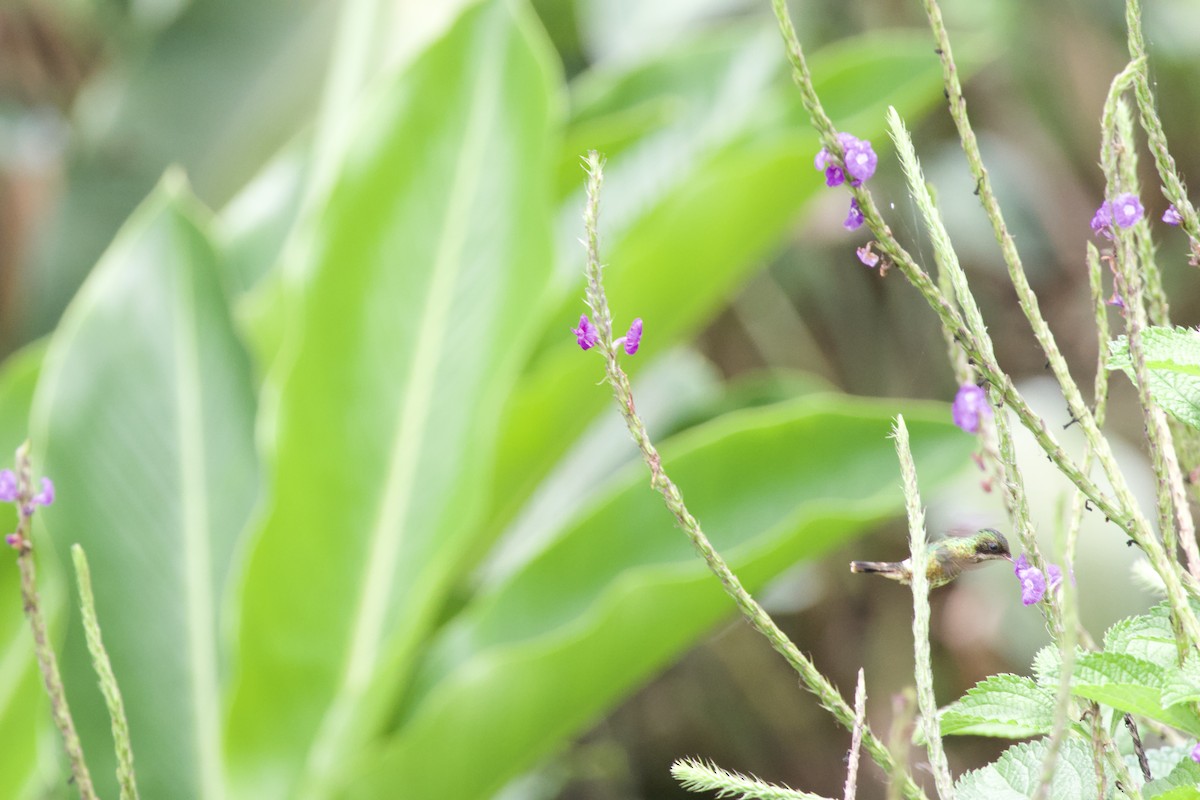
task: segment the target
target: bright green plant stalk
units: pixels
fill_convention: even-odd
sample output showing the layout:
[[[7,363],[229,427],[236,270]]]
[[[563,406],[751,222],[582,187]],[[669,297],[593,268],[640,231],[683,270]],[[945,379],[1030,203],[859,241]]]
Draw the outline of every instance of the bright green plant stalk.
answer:
[[[1116,492],[1116,501],[1101,491],[1095,482],[1085,475],[1059,444],[1043,419],[1034,412],[1016,389],[1010,377],[984,352],[984,348],[968,329],[959,313],[897,239],[884,221],[869,190],[861,185],[849,187],[869,229],[875,237],[881,251],[923,296],[942,322],[961,343],[981,375],[1035,438],[1042,449],[1061,472],[1091,499],[1104,514],[1143,549],[1151,565],[1167,586],[1167,597],[1185,632],[1188,648],[1200,647],[1200,621],[1187,602],[1187,592],[1178,574],[1154,534],[1148,520],[1141,514],[1124,477],[1119,470],[1109,444],[1101,434],[1065,368],[1065,363],[1056,348],[1049,355],[1052,363],[1061,362],[1065,379],[1060,378],[1073,415],[1081,424]],[[773,0],[773,5],[804,106],[812,111],[812,121],[831,155],[840,164],[841,150],[836,141],[836,130],[822,109],[783,0]]]
[[[1022,309],[1046,355],[1053,372],[1063,391],[1073,418],[1079,421],[1093,451],[1099,459],[1123,506],[1135,512],[1135,521],[1144,522],[1136,512],[1136,505],[1098,424],[1084,402],[1051,331],[1041,314],[1036,296],[1028,283],[1014,240],[1006,226],[970,123],[947,31],[936,0],[923,0],[941,59],[951,114],[961,139],[972,173],[976,179],[982,205],[991,222]],[[1150,266],[1152,273],[1150,277],[1152,304],[1158,316],[1166,317],[1166,304],[1156,266]],[[1120,73],[1114,84],[1131,85],[1139,74],[1144,75],[1144,58]],[[1200,627],[1191,631],[1192,642],[1200,644]],[[1159,573],[1167,560],[1151,556],[1151,561],[1165,562],[1154,565]],[[1143,534],[1147,539],[1152,536],[1146,524]],[[1173,549],[1167,550],[1173,561]]]
[[[1157,263],[1154,244],[1149,225],[1143,222],[1134,226],[1130,232],[1135,243],[1139,271],[1145,281],[1145,295],[1148,318],[1152,324],[1162,326],[1169,325],[1169,305],[1162,284],[1161,272]],[[1114,118],[1116,129],[1115,141],[1122,143],[1116,154],[1119,177],[1119,187],[1111,187],[1117,192],[1130,192],[1140,197],[1142,193],[1138,176],[1138,161],[1132,112],[1127,102],[1118,98]]]
[[[78,544],[74,544],[71,549],[80,597],[82,622],[88,647],[109,714],[117,759],[117,774],[121,800],[136,800],[138,795],[129,730],[122,697],[107,653],[103,643],[99,621],[96,613],[88,563],[83,548]]]
[[[1130,57],[1136,65],[1135,73],[1134,92],[1141,119],[1163,188],[1163,193],[1176,208],[1182,218],[1181,225],[1191,241],[1194,258],[1200,258],[1200,218],[1187,196],[1186,190],[1178,174],[1175,162],[1169,151],[1166,136],[1156,110],[1148,73],[1148,61],[1141,24],[1141,0],[1126,0],[1126,22]]]
[[[854,708],[855,712],[855,722],[852,734],[852,740],[847,769],[847,774],[843,796],[843,800],[856,800],[857,784],[863,730],[865,725],[865,706],[866,696],[864,671],[860,668],[857,677]]]
[[[969,289],[965,275],[925,180],[911,137],[895,108],[889,107],[887,118],[890,133],[909,186],[910,194],[922,215],[933,249],[940,276],[944,275],[966,325],[990,359],[995,358],[984,320],[975,300]],[[1000,418],[993,420],[996,449],[990,450],[1014,528],[1032,565],[1044,571],[1045,565],[1036,541],[1032,519],[1007,420]],[[1052,633],[1061,629],[1061,614],[1055,598],[1049,594],[1041,605]]]
[[[923,567],[927,562],[927,548],[924,512],[921,506],[916,470],[909,443],[909,436],[902,415],[898,415],[893,430],[893,436],[900,465],[908,520],[911,561],[913,565],[911,582],[914,610],[913,626],[915,674],[918,701],[929,760],[940,800],[954,800],[954,787],[941,738],[938,708],[934,694],[929,635],[930,611],[928,599],[929,586],[926,571]]]
[[[1002,399],[1013,411],[1060,470],[1087,494],[1107,516],[1135,536],[1141,536],[1147,527],[1137,524],[1136,511],[1119,508],[1094,482],[1084,476],[1058,443],[1043,420],[1036,415],[1016,390],[1008,376],[983,352],[983,348],[967,328],[952,300],[943,294],[896,238],[880,214],[870,191],[862,185],[849,187],[858,202],[866,224],[876,239],[884,256],[897,266],[935,312],[953,340],[959,342],[983,378],[999,390]],[[793,72],[804,106],[812,111],[812,120],[828,151],[840,162],[840,146],[836,141],[836,130],[820,105],[800,46],[782,0],[772,0]]]
[[[711,763],[707,763],[691,758],[676,760],[671,767],[671,774],[685,790],[693,792],[716,792],[718,798],[736,797],[742,800],[829,800],[817,795],[770,784],[755,778],[724,770]]]
[[[1143,277],[1144,263],[1139,254],[1134,235],[1117,226],[1115,233],[1115,270],[1121,281],[1126,307],[1126,323],[1130,349],[1156,482],[1156,494],[1160,528],[1164,549],[1174,562],[1177,542],[1186,553],[1189,571],[1193,577],[1200,578],[1200,556],[1182,474],[1165,413],[1154,400],[1150,392],[1141,337],[1148,324],[1147,305],[1156,303],[1148,294]],[[1132,64],[1115,79],[1106,100],[1102,119],[1102,166],[1108,182],[1110,196],[1135,189],[1133,150],[1130,126],[1121,122],[1129,110],[1119,99],[1136,75],[1136,64]],[[1134,226],[1144,238],[1148,238],[1147,223],[1143,219]]]
[[[636,411],[628,377],[618,362],[618,348],[613,343],[611,313],[603,286],[598,241],[599,194],[603,178],[603,162],[593,150],[586,158],[588,181],[584,217],[585,227],[587,302],[594,315],[599,340],[596,346],[604,358],[606,376],[624,420],[650,471],[652,487],[661,493],[666,505],[709,568],[746,619],[796,671],[804,685],[841,725],[852,732],[855,722],[854,712],[838,692],[814,665],[778,627],[768,614],[753,598],[711,544],[685,505],[680,491],[663,470],[661,459]],[[902,782],[904,796],[913,800],[926,797],[907,772],[894,762],[887,748],[868,728],[863,728],[863,743],[868,753],[879,766]]]
[[[18,480],[18,524],[15,534],[18,551],[17,561],[21,576],[21,587],[24,609],[32,631],[36,656],[50,700],[52,715],[62,737],[70,765],[73,781],[83,800],[96,800],[97,796],[88,769],[79,737],[74,725],[54,650],[50,641],[36,585],[36,573],[30,536],[31,516],[20,510],[30,506],[33,495],[29,443],[25,442],[16,452],[15,470]]]

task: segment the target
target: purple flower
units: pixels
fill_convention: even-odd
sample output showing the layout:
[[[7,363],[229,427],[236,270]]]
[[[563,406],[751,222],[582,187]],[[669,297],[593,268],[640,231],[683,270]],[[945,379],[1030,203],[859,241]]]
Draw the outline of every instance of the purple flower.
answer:
[[[1190,753],[1190,758],[1195,762],[1200,763],[1200,743],[1197,743],[1192,749]]]
[[[1113,200],[1103,202],[1094,215],[1090,225],[1093,232],[1111,239],[1114,224],[1122,228],[1129,228],[1141,219],[1144,213],[1144,209],[1137,196],[1131,193],[1122,193]]]
[[[843,224],[846,229],[852,231],[858,229],[864,223],[865,219],[856,199],[852,198],[848,215]]]
[[[1131,193],[1124,193],[1119,195],[1112,201],[1111,212],[1113,221],[1121,228],[1130,228],[1144,216],[1144,209],[1137,196]]]
[[[860,262],[869,267],[874,268],[879,262],[880,256],[872,251],[870,242],[867,245],[857,248],[856,253]]]
[[[635,318],[624,338],[624,348],[626,353],[631,356],[635,354],[639,347],[643,331],[643,322],[641,318]]]
[[[983,389],[973,384],[965,384],[959,388],[952,406],[952,418],[954,423],[964,431],[971,434],[978,433],[983,419],[992,416],[993,412]]]
[[[599,335],[597,330],[592,324],[586,314],[581,315],[579,327],[572,329],[580,348],[585,351],[597,344],[599,340]]]
[[[1041,570],[1030,565],[1024,553],[1014,563],[1014,573],[1020,582],[1022,602],[1026,607],[1035,604],[1041,600],[1047,589],[1046,579]],[[1058,578],[1061,582],[1061,572]]]
[[[6,535],[5,539],[6,545],[19,550],[21,542],[21,538],[19,534],[14,532]]]
[[[1061,585],[1063,580],[1063,576],[1061,568],[1054,564],[1048,564],[1046,570],[1048,578],[1047,587],[1050,592],[1056,591]]]
[[[869,141],[855,139],[853,143],[845,147],[845,169],[853,179],[850,185],[857,186],[871,178],[875,171],[878,159]]]
[[[836,135],[843,151],[845,167],[845,172],[837,165],[831,162],[830,154],[827,148],[821,148],[814,160],[814,167],[820,171],[824,171],[827,186],[833,187],[842,184],[846,179],[847,172],[852,179],[852,185],[857,186],[872,177],[875,171],[878,159],[869,141],[859,139],[851,134],[843,132]]]
[[[0,470],[0,502],[14,502],[18,499],[19,489],[17,479],[15,473],[9,469]]]
[[[50,478],[46,477],[41,477],[41,492],[36,495],[32,498],[32,503],[36,505],[49,506],[54,502],[55,496],[55,491],[54,486]]]
[[[1090,226],[1094,233],[1111,238],[1112,212],[1111,203],[1105,200],[1095,213],[1090,223]]]
[[[1183,219],[1173,203],[1166,210],[1162,216],[1162,221],[1170,225],[1177,226],[1181,224],[1182,220]]]
[[[1114,290],[1113,294],[1106,302],[1107,305],[1113,306],[1122,309],[1126,308],[1124,301],[1121,295]]]

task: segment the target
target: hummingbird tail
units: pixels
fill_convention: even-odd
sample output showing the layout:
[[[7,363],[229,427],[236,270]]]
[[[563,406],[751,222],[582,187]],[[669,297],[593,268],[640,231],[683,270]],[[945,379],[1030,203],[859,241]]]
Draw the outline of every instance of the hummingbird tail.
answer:
[[[900,571],[900,564],[896,562],[853,561],[849,564],[851,573],[878,573],[886,575],[890,577],[895,576]]]

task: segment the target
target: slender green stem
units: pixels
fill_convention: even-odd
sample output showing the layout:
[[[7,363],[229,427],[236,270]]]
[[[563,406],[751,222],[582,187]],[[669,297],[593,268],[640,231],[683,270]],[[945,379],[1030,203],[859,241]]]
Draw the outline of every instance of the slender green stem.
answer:
[[[83,800],[96,800],[97,796],[88,769],[79,737],[74,725],[53,647],[50,641],[36,585],[36,573],[31,539],[32,501],[33,493],[28,441],[16,451],[16,472],[18,479],[18,527],[15,533],[24,609],[32,631],[36,656],[50,702],[53,719],[62,737],[70,766],[73,781]]]
[[[1079,422],[1091,447],[1116,493],[1120,505],[1130,516],[1129,535],[1144,546],[1153,538],[1149,524],[1139,512],[1124,476],[1119,469],[1108,442],[1103,436],[1093,414],[1087,407],[1050,330],[1040,311],[1037,299],[1028,282],[1014,240],[1006,226],[967,113],[967,108],[948,36],[937,0],[923,0],[943,66],[943,75],[951,113],[954,120],[985,211],[992,224],[1021,307],[1050,364],[1052,370],[1061,387],[1073,418]],[[1177,575],[1169,575],[1171,558],[1147,552],[1152,564],[1164,581],[1173,584],[1169,591],[1173,605],[1184,617],[1192,644],[1200,644],[1200,622],[1182,600],[1185,591]],[[1144,72],[1144,60],[1138,64],[1132,64],[1113,82],[1128,85]],[[1106,515],[1116,518],[1107,508]],[[1075,485],[1082,487],[1069,473]]]
[[[995,358],[982,314],[968,285],[966,275],[953,248],[947,231],[927,185],[910,136],[894,107],[889,107],[887,121],[897,153],[908,182],[910,194],[921,213],[932,244],[940,278],[944,275],[966,326],[990,361]],[[987,445],[1014,528],[1033,566],[1045,570],[1045,565],[1037,543],[1022,476],[1016,460],[1015,449],[1008,420],[1000,414],[987,432]],[[1049,594],[1041,606],[1052,635],[1061,628],[1061,614],[1055,598]]]
[[[1179,542],[1187,557],[1189,571],[1193,577],[1200,578],[1200,554],[1197,550],[1195,526],[1191,515],[1182,473],[1165,413],[1154,399],[1150,390],[1141,337],[1148,324],[1147,305],[1156,306],[1160,303],[1147,291],[1143,273],[1145,262],[1136,243],[1134,233],[1114,225],[1115,263],[1114,273],[1122,284],[1128,340],[1156,483],[1156,494],[1160,531],[1167,556],[1174,564]],[[1102,119],[1102,143],[1101,160],[1111,196],[1136,188],[1135,164],[1128,109],[1119,98],[1135,78],[1138,64],[1134,62],[1114,80],[1105,104]],[[1134,225],[1143,240],[1149,238],[1147,222],[1140,220]]]
[[[862,737],[865,724],[866,712],[865,706],[866,698],[865,680],[864,671],[860,668],[858,674],[855,695],[855,723],[852,732],[852,740],[847,769],[847,774],[843,796],[843,800],[856,800],[857,786]]]
[[[584,213],[587,255],[587,301],[596,316],[596,325],[600,337],[597,348],[605,359],[606,374],[622,416],[651,473],[651,486],[662,494],[666,505],[709,568],[746,619],[796,671],[804,685],[841,725],[852,732],[855,722],[854,712],[832,685],[778,627],[768,614],[753,598],[711,544],[686,506],[681,493],[663,469],[661,458],[636,411],[628,377],[618,362],[618,348],[613,345],[610,310],[602,282],[602,270],[599,254],[597,226],[603,163],[597,153],[590,152],[586,161],[588,173],[587,201]],[[869,755],[888,773],[901,776],[904,796],[915,800],[926,797],[910,776],[894,763],[888,750],[869,728],[863,728],[863,744]]]
[[[1176,208],[1182,219],[1181,226],[1186,232],[1191,242],[1194,258],[1200,258],[1200,218],[1189,199],[1173,158],[1170,154],[1165,133],[1156,109],[1148,73],[1148,61],[1141,24],[1141,0],[1126,0],[1126,19],[1130,57],[1137,65],[1134,92],[1141,119],[1162,185],[1164,195]]]
[[[941,738],[938,708],[934,694],[929,635],[930,613],[928,598],[929,586],[926,568],[927,548],[924,512],[921,506],[916,470],[909,443],[909,435],[902,416],[898,415],[893,430],[893,436],[900,465],[908,520],[912,575],[911,585],[914,609],[913,627],[915,675],[917,687],[917,696],[930,764],[940,800],[954,800],[954,787]]]
[[[96,612],[89,567],[83,548],[78,544],[74,544],[71,549],[80,597],[83,626],[88,647],[109,714],[117,759],[117,775],[121,800],[136,800],[138,793],[133,762],[133,754],[128,725],[122,698],[110,661],[102,640],[100,625]]]

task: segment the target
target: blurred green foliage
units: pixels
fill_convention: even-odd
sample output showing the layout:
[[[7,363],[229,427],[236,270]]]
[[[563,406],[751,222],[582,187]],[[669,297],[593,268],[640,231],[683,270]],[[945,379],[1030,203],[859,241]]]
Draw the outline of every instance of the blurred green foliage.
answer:
[[[644,350],[627,363],[677,481],[752,589],[866,531],[900,510],[887,421],[904,410],[924,480],[932,486],[959,472],[970,446],[939,405],[856,401],[831,393],[948,397],[951,386],[936,328],[910,291],[861,268],[840,225],[845,195],[824,189],[810,162],[818,146],[792,88],[766,4],[729,0],[648,4],[623,0],[391,4],[366,0],[22,2],[1,9],[0,143],[0,347],[13,353],[0,373],[0,445],[10,450],[28,432],[61,493],[37,539],[49,605],[58,610],[68,688],[100,786],[112,780],[107,726],[57,560],[77,540],[88,550],[101,620],[126,698],[145,797],[489,797],[511,781],[508,797],[667,797],[670,753],[653,732],[677,724],[726,765],[834,793],[843,748],[767,660],[753,667],[779,705],[744,718],[692,691],[674,703],[644,695],[605,724],[633,742],[616,756],[604,729],[531,774],[732,613],[655,500],[598,382],[600,365],[570,341],[581,305],[582,151],[595,147],[610,157],[600,228],[610,294],[619,315],[647,319]],[[1010,3],[947,2],[966,70],[988,67],[967,91],[1014,216],[1053,324],[1071,321],[1085,307],[1080,239],[1095,204],[1095,121],[1109,74],[1122,64],[1119,14],[1094,14],[1093,3]],[[956,238],[980,280],[983,307],[1001,329],[1017,314],[993,275],[999,259],[975,209],[940,102],[940,75],[916,7],[809,0],[793,10],[836,122],[884,149],[883,110],[892,103],[914,126]],[[67,790],[20,616],[15,569],[0,576],[0,740],[0,796],[62,796]],[[874,609],[861,584],[848,588],[804,574],[797,639],[846,686],[860,660],[878,665],[879,698],[898,683],[893,601]],[[1164,98],[1196,91],[1186,3],[1152,9],[1148,20]],[[971,653],[948,642],[940,653],[967,684],[1001,657],[982,639]],[[738,653],[719,655],[706,683],[732,682],[762,644],[728,635]],[[896,226],[919,240],[918,226],[882,158],[879,184],[895,198]],[[1001,360],[1029,373],[1041,369],[1026,342],[1001,337]],[[1195,103],[1164,104],[1168,133],[1189,129]],[[1093,358],[1091,335],[1063,338],[1075,359]],[[49,331],[49,347],[21,345]],[[805,244],[784,249],[798,225]]]

